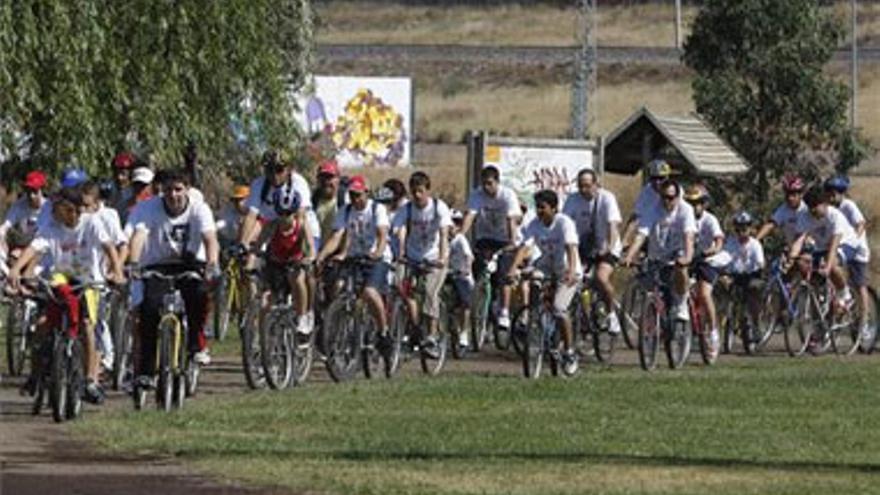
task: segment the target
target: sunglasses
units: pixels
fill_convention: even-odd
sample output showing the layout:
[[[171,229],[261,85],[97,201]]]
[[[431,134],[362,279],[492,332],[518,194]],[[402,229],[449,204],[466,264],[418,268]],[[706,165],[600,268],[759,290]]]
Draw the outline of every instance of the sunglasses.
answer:
[[[677,199],[678,197],[678,196],[674,194],[672,195],[663,195],[662,198],[665,201],[672,201]]]

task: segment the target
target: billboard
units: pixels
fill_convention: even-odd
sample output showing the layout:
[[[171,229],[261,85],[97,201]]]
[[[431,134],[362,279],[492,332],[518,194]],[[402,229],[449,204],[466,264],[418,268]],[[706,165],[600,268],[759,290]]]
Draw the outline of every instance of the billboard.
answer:
[[[594,168],[594,148],[589,142],[578,145],[545,143],[491,141],[486,145],[483,158],[483,166],[494,165],[499,169],[502,184],[509,187],[516,192],[520,200],[533,207],[532,194],[543,189],[551,189],[557,192],[562,200],[569,192],[575,191],[577,173],[584,168]]]
[[[411,162],[413,126],[413,94],[412,79],[404,77],[356,77],[314,76],[313,92],[309,93],[296,96],[301,111],[298,120],[303,129],[313,137],[313,147],[324,156],[334,155],[341,167],[388,167],[409,166]]]

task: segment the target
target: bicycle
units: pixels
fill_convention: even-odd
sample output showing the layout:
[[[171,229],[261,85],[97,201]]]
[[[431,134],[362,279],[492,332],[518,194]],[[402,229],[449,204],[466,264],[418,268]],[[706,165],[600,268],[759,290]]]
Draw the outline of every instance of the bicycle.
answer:
[[[54,421],[58,423],[78,418],[82,411],[82,399],[85,389],[85,353],[83,339],[84,332],[81,323],[78,327],[70,325],[68,318],[68,306],[64,297],[56,293],[55,287],[47,280],[37,279],[23,279],[22,283],[37,291],[36,298],[47,305],[51,304],[58,308],[60,320],[52,329],[48,337],[41,342],[35,352],[41,365],[38,370],[32,370],[36,375],[35,391],[32,411],[33,415],[39,415],[45,402],[47,393]],[[86,290],[103,288],[103,283],[83,283],[69,286],[72,292],[82,298]]]
[[[553,376],[558,376],[559,366],[562,360],[562,343],[557,322],[553,312],[553,300],[557,281],[554,277],[546,278],[540,270],[524,270],[520,277],[529,284],[529,304],[520,309],[516,314],[512,322],[513,332],[523,346],[522,360],[524,377],[535,379],[540,377],[544,359],[548,361],[550,371]]]
[[[184,301],[180,290],[177,286],[177,282],[184,280],[204,281],[202,275],[195,271],[189,270],[173,275],[168,275],[162,272],[160,267],[153,267],[144,271],[136,276],[144,280],[155,279],[164,285],[164,293],[159,323],[157,327],[158,338],[156,364],[157,383],[156,390],[156,402],[159,409],[169,412],[175,407],[182,408],[186,397],[193,397],[196,393],[200,370],[198,365],[193,358],[194,353],[188,350],[188,326]],[[134,405],[136,410],[144,409],[146,402],[147,388],[136,380],[133,392]]]
[[[221,341],[225,339],[229,331],[230,322],[234,319],[240,331],[246,308],[246,303],[249,299],[247,278],[242,266],[242,259],[229,249],[226,255],[221,279],[215,288],[213,298],[214,302],[213,327],[213,333],[216,340]]]
[[[36,330],[36,321],[38,314],[38,305],[37,300],[28,296],[16,295],[9,298],[4,297],[1,303],[7,306],[6,323],[6,345],[7,367],[9,376],[20,376],[24,374],[30,357],[31,342]]]
[[[295,315],[291,291],[272,295],[272,302],[264,316],[260,329],[261,357],[264,375],[270,388],[277,390],[304,383],[310,373],[313,357],[314,331],[305,336],[297,332],[299,319],[305,315]],[[309,269],[311,264],[303,262],[291,262],[284,267],[285,275]]]
[[[447,307],[444,298],[440,297],[439,308],[438,328],[436,341],[430,346],[426,345],[429,330],[424,323],[426,319],[418,314],[424,306],[427,295],[427,274],[439,268],[434,262],[419,262],[403,259],[398,262],[406,267],[407,273],[401,286],[399,297],[402,302],[407,299],[414,301],[418,321],[414,321],[410,312],[405,306],[400,307],[404,315],[403,325],[398,317],[393,320],[396,324],[392,339],[401,338],[399,347],[395,342],[394,349],[399,349],[403,360],[408,360],[409,356],[418,353],[423,373],[432,376],[439,374],[445,364],[449,342],[449,323]],[[401,328],[405,329],[404,333],[406,338],[401,334]],[[401,358],[395,360],[399,363]]]
[[[758,344],[762,339],[761,335],[765,332],[759,330],[760,321],[756,323],[749,311],[747,302],[749,295],[748,287],[738,280],[736,276],[722,275],[719,280],[723,277],[724,281],[720,284],[724,289],[718,293],[718,312],[719,326],[722,331],[722,353],[727,354],[733,353],[736,340],[741,342],[744,352],[748,355],[756,354],[758,350]]]
[[[702,360],[705,365],[710,366],[716,362],[719,354],[717,346],[717,339],[713,340],[711,334],[713,330],[710,326],[711,324],[707,314],[705,305],[698,296],[697,291],[697,285],[694,280],[689,280],[689,286],[688,311],[689,311],[691,332],[697,339]]]
[[[768,282],[763,292],[761,311],[759,315],[758,334],[756,346],[758,350],[764,348],[773,335],[785,333],[788,326],[794,322],[797,315],[797,308],[793,295],[792,284],[785,280],[784,258],[778,256],[771,263],[768,273]],[[786,341],[787,351],[792,352]]]
[[[471,311],[472,316],[471,327],[471,347],[476,352],[480,352],[484,347],[491,331],[497,350],[507,350],[509,346],[509,340],[507,335],[497,324],[496,316],[492,310],[492,303],[497,291],[492,279],[497,271],[500,252],[495,252],[486,262],[485,268],[477,279],[475,285],[474,296]]]
[[[373,325],[373,319],[365,302],[361,300],[360,295],[366,283],[364,272],[378,262],[366,257],[349,257],[342,261],[339,268],[341,287],[334,300],[327,309],[323,321],[323,347],[326,353],[326,367],[332,379],[338,383],[352,379],[358,366],[363,366],[363,371],[368,377],[373,375],[375,370],[371,367],[371,363],[362,361],[364,353],[371,357],[373,349],[372,344],[364,345],[365,325]],[[386,360],[386,375],[390,376],[391,372],[388,360]]]
[[[113,345],[113,362],[111,371],[111,385],[114,390],[119,390],[132,375],[133,333],[136,325],[134,312],[129,309],[129,284],[121,286],[116,286],[108,292],[104,309],[110,311],[107,326],[111,333]]]
[[[595,276],[595,265],[591,265],[584,273],[581,287],[578,291],[573,306],[572,322],[575,337],[582,343],[579,352],[583,358],[590,353],[582,347],[589,341],[594,354],[599,363],[611,363],[619,335],[609,332],[608,317],[610,313]]]
[[[668,282],[671,266],[663,263],[654,262],[640,265],[637,275],[640,289],[643,293],[638,336],[638,349],[640,364],[645,371],[655,370],[660,341],[662,339],[670,369],[680,368],[686,361],[690,353],[692,334],[690,323],[673,317],[669,312],[671,308],[672,290]]]
[[[441,290],[441,298],[444,302],[445,307],[449,309],[444,317],[442,314],[440,318],[445,318],[450,337],[450,345],[453,358],[461,360],[465,358],[469,350],[470,345],[462,345],[461,341],[462,337],[469,337],[471,332],[470,325],[470,321],[464,323],[464,329],[461,325],[462,321],[459,315],[459,298],[455,284],[455,274],[449,273]]]

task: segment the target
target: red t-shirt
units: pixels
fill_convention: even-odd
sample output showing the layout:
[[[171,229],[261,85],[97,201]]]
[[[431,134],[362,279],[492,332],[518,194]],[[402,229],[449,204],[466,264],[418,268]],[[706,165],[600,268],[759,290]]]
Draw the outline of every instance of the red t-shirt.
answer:
[[[275,230],[269,242],[268,248],[271,261],[278,263],[282,263],[301,260],[304,256],[304,252],[302,248],[302,226],[298,220],[294,220],[293,228],[286,234],[279,228]]]

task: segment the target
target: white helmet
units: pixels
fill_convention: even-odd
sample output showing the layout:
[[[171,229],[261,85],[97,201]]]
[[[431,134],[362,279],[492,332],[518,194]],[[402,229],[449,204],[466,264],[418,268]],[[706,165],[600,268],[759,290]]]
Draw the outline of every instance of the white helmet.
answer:
[[[288,182],[277,188],[273,195],[273,201],[275,212],[279,215],[286,215],[294,213],[300,208],[301,202],[300,194],[295,190],[292,183]]]

